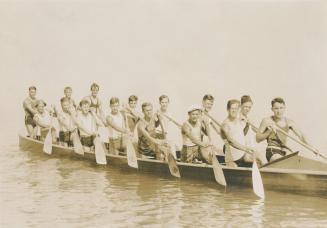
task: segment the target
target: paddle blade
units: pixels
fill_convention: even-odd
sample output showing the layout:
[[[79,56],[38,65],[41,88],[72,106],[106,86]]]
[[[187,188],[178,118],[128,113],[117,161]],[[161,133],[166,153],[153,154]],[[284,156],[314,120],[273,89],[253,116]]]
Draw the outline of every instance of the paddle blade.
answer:
[[[252,178],[253,190],[255,194],[259,197],[263,199],[265,196],[263,184],[260,172],[257,165],[255,158],[253,163],[252,170]]]
[[[99,137],[97,137],[94,139],[95,151],[96,163],[98,164],[105,165],[107,164],[106,155],[104,149],[104,148],[101,141],[100,141]]]
[[[44,141],[43,151],[46,153],[50,155],[51,153],[52,155],[52,136],[51,129],[50,129],[46,136],[46,137]]]
[[[227,186],[226,180],[224,175],[222,167],[219,163],[216,157],[215,153],[212,153],[212,163],[215,179],[217,182],[218,183],[223,186]]]
[[[173,153],[168,152],[167,157],[168,155],[167,159],[168,165],[171,175],[175,176],[175,177],[179,178],[181,177],[178,166],[177,165],[176,161],[173,155],[171,154]]]
[[[128,163],[129,166],[137,169],[138,168],[138,164],[137,159],[136,152],[131,140],[129,137],[127,137],[126,142],[127,159]]]
[[[74,152],[80,155],[84,155],[84,150],[80,140],[77,132],[74,132],[72,136],[73,138]]]

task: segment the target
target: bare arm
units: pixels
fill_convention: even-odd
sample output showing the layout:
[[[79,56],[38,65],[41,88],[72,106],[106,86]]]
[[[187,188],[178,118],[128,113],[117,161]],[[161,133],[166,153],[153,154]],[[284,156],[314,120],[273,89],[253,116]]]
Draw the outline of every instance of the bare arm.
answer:
[[[44,124],[36,114],[34,117],[35,118],[33,118],[37,125],[43,128],[50,128],[53,126],[45,124]]]
[[[272,129],[269,128],[269,124],[268,120],[264,119],[263,119],[258,130],[256,134],[256,139],[257,143],[259,143],[263,141],[271,134],[272,130]]]
[[[38,112],[32,107],[32,106],[31,102],[27,100],[26,99],[23,103],[23,107],[28,110],[28,111],[34,115]]]
[[[166,138],[167,132],[164,126],[162,117],[158,112],[156,115],[159,121],[160,127],[163,135],[166,140]]]
[[[112,117],[108,116],[106,119],[107,126],[109,126],[116,130],[117,131],[124,134],[128,134],[129,132],[128,130],[118,126],[114,123]]]
[[[150,141],[155,144],[161,144],[161,140],[158,140],[154,138],[147,132],[145,128],[145,124],[141,121],[138,125],[138,130]]]
[[[222,127],[222,131],[223,131],[225,136],[227,140],[231,145],[232,146],[237,149],[247,152],[248,152],[252,149],[250,148],[249,148],[241,144],[234,139],[231,134],[230,129],[228,125],[223,123]]]
[[[189,126],[188,127],[186,123],[185,122],[182,126],[182,130],[181,128],[182,134],[186,135],[194,144],[195,144],[202,147],[206,147],[207,145],[200,140],[199,140],[195,137],[193,135]]]

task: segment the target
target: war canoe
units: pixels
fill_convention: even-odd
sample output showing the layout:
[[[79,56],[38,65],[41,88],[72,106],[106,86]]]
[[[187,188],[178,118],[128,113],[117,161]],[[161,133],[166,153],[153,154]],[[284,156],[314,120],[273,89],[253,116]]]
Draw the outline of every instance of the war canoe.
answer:
[[[327,196],[327,163],[318,159],[314,159],[302,156],[298,151],[266,165],[260,168],[260,172],[262,176],[264,187],[267,190],[301,193]],[[107,166],[119,167],[121,169],[127,169],[134,170],[138,172],[146,172],[154,174],[165,175],[170,176],[169,168],[165,162],[146,158],[138,158],[138,170],[134,169],[128,166],[126,156],[106,154],[107,162]],[[196,179],[215,182],[212,166],[207,164],[194,164],[177,162],[181,174],[181,178]],[[239,186],[252,188],[252,181],[251,177],[252,169],[243,167],[229,167],[222,165],[227,184],[227,186]],[[95,156],[94,152],[85,152],[84,156],[75,153],[73,148],[65,147],[58,145],[53,145],[52,154],[44,156],[63,157],[78,157],[87,160],[95,161]],[[43,153],[43,142],[21,135],[19,135],[19,145],[22,150],[26,150],[38,153]]]

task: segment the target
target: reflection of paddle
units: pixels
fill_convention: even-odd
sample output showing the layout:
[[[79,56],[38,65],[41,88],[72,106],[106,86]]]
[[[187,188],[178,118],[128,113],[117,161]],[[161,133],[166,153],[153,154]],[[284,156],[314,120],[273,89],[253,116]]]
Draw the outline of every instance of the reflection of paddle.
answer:
[[[84,155],[84,150],[80,140],[79,136],[77,132],[77,130],[73,132],[72,135],[74,148],[74,152],[80,155]]]
[[[95,153],[96,160],[97,164],[107,165],[105,164],[107,164],[106,155],[104,149],[104,148],[100,139],[98,135],[94,138],[94,139]]]
[[[253,153],[253,158],[252,175],[252,179],[253,189],[254,193],[260,197],[260,198],[264,198],[264,191],[262,179],[260,173],[260,172],[256,163],[256,159],[254,154]],[[221,127],[221,124],[212,117],[207,113],[203,113],[206,115],[216,124],[220,127]]]
[[[132,139],[128,136],[126,136],[126,141],[125,139],[126,145],[127,161],[129,166],[137,169],[138,168],[138,164],[137,159],[136,152],[131,140]]]
[[[52,134],[51,129],[52,131],[51,127],[50,127],[48,132],[44,141],[43,151],[48,154],[50,154],[48,155],[52,154]]]
[[[326,160],[327,160],[327,157],[321,154],[318,150],[307,144],[301,141],[290,135],[281,128],[276,124],[275,125],[277,126],[277,130],[294,141],[297,143],[301,145],[315,154]]]

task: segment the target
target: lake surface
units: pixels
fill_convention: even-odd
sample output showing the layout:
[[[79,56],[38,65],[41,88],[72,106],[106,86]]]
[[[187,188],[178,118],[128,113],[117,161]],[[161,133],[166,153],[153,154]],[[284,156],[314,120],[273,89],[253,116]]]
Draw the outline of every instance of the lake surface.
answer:
[[[214,183],[209,183],[190,180],[180,180],[141,173],[130,172],[111,167],[98,167],[94,162],[64,158],[50,158],[45,155],[31,151],[20,150],[18,144],[18,137],[11,133],[1,145],[1,183],[1,227],[326,227],[327,221],[327,196],[307,196],[269,191],[266,192],[266,198],[263,202],[255,196],[250,189],[233,188],[226,191]]]

